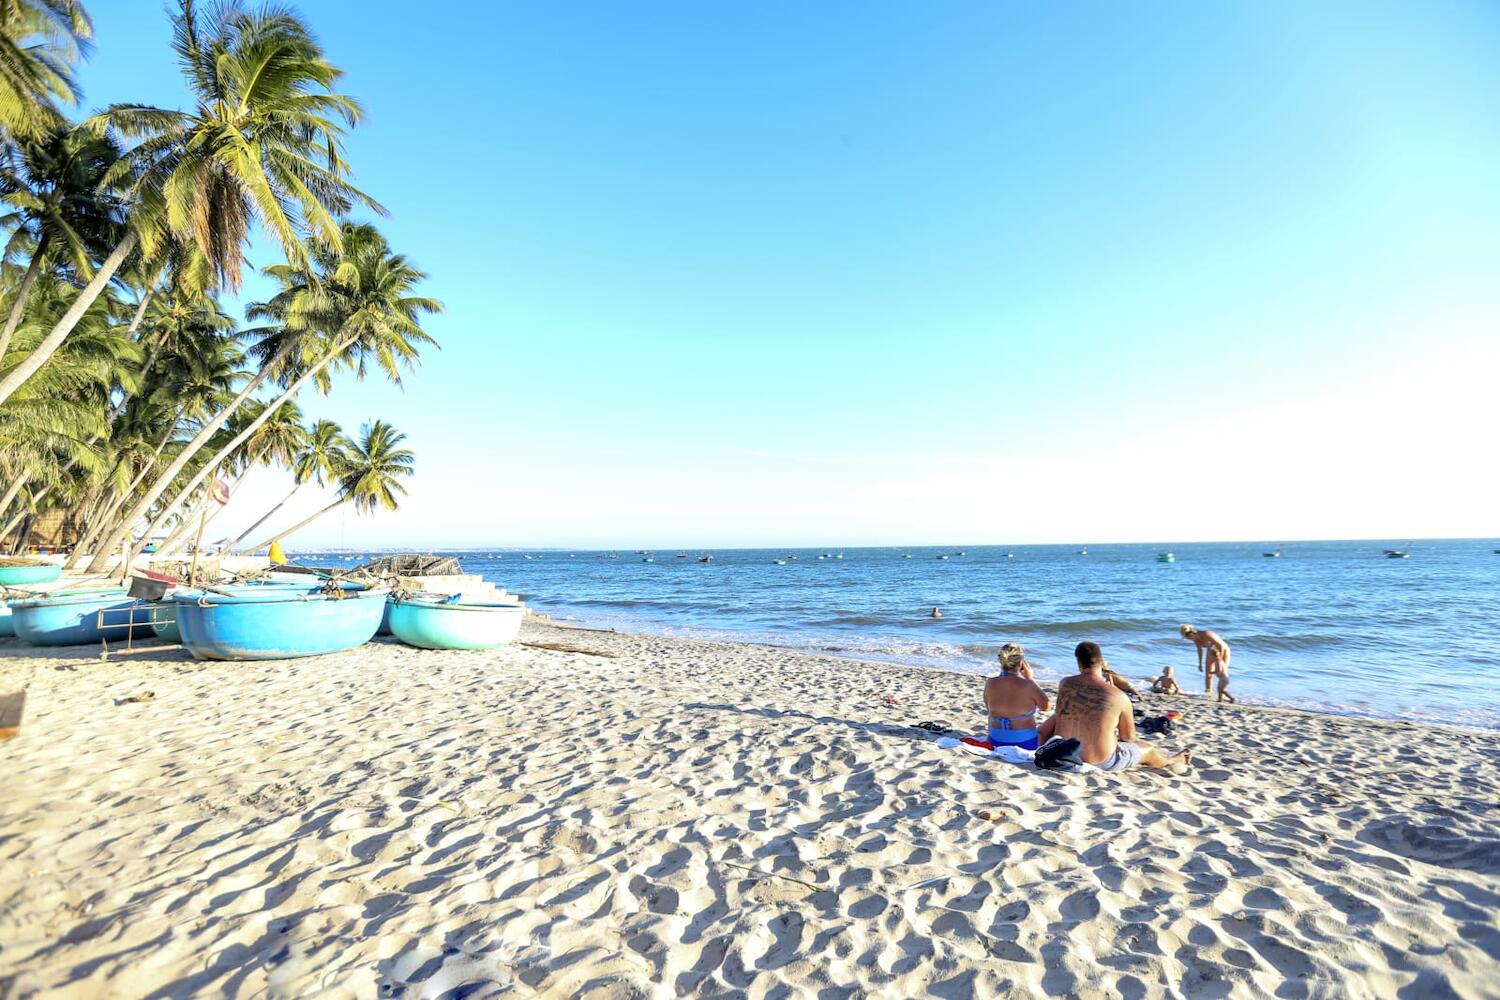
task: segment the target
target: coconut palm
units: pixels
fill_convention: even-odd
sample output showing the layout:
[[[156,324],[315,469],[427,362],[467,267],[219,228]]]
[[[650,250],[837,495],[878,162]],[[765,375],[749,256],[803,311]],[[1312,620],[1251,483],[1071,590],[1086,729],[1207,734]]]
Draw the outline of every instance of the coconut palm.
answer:
[[[17,154],[0,172],[0,200],[10,211],[0,218],[0,225],[12,230],[5,252],[7,260],[23,249],[29,249],[29,263],[0,334],[0,358],[8,349],[38,275],[49,260],[55,257],[85,279],[92,275],[92,258],[101,248],[108,249],[119,237],[120,205],[107,191],[100,191],[105,177],[120,157],[117,147],[108,139],[82,129],[58,127],[36,140],[21,142]]]
[[[292,500],[306,483],[314,482],[320,487],[334,478],[346,459],[347,439],[336,421],[321,419],[306,429],[304,442],[293,463],[294,487],[286,496],[233,540],[228,546],[233,549]]]
[[[79,92],[73,75],[74,64],[86,53],[92,36],[92,25],[82,4],[72,0],[0,0],[0,132],[11,141],[39,138],[60,119],[56,104],[76,104]]]
[[[372,363],[399,385],[401,369],[416,364],[421,346],[436,345],[420,324],[423,316],[443,310],[438,299],[411,294],[426,275],[390,249],[383,236],[370,225],[345,224],[341,244],[315,243],[311,250],[312,268],[305,271],[279,266],[266,269],[284,287],[267,303],[252,304],[246,312],[253,319],[271,319],[281,324],[266,331],[251,353],[264,359],[261,370],[278,369],[285,388],[262,415],[266,419],[310,381],[324,375],[331,366],[347,368],[361,379]],[[185,485],[167,511],[175,510],[254,428],[254,423],[228,443]],[[131,526],[125,525],[112,543],[117,547]],[[101,552],[96,571],[101,570],[109,557]],[[157,529],[153,523],[146,538]]]
[[[400,480],[414,473],[414,457],[411,451],[400,447],[406,436],[383,421],[377,420],[362,426],[359,442],[348,441],[337,472],[338,498],[295,526],[253,547],[249,551],[267,548],[273,541],[290,536],[340,506],[351,503],[358,513],[371,513],[381,508],[394,511],[399,508],[399,497],[406,493]]]
[[[152,257],[162,254],[172,240],[199,247],[217,284],[237,291],[251,226],[258,221],[295,265],[305,262],[304,240],[312,236],[337,245],[340,239],[338,218],[360,203],[380,212],[379,206],[347,181],[342,151],[343,133],[363,116],[358,102],[333,90],[343,73],[329,63],[305,25],[292,13],[272,6],[248,11],[241,0],[230,0],[200,18],[194,0],[182,0],[175,16],[173,48],[196,103],[188,112],[120,103],[87,120],[83,127],[137,141],[109,176],[129,201],[131,226],[79,294],[75,306],[80,315],[139,244]],[[70,308],[30,357],[0,381],[0,403],[44,363],[77,323],[76,311]],[[223,421],[203,430],[205,442]]]

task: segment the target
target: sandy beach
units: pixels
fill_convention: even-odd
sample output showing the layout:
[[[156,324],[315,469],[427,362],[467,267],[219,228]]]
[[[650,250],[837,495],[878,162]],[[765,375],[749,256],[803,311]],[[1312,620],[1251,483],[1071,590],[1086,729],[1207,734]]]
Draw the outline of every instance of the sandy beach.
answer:
[[[175,647],[42,650],[0,641],[0,691],[29,685],[22,733],[0,749],[0,996],[665,996],[1494,997],[1500,991],[1500,734],[1206,703],[1199,695],[1154,701],[1183,710],[1185,727],[1162,746],[1195,749],[1192,774],[1058,775],[938,747],[919,720],[976,729],[981,682],[974,676],[739,646],[529,624],[517,645],[489,653],[425,652],[383,641],[340,655],[293,662],[192,663]]]

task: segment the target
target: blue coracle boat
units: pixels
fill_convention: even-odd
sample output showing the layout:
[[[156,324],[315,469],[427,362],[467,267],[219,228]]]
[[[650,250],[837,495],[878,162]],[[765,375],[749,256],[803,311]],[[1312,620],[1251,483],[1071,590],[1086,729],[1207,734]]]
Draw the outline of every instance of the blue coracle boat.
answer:
[[[12,610],[7,602],[0,602],[0,638],[14,637],[15,633]]]
[[[4,567],[0,567],[0,586],[20,586],[51,582],[61,578],[61,566],[49,564],[32,564]]]
[[[92,589],[60,593],[54,596],[19,599],[10,603],[15,634],[22,642],[47,646],[89,644],[151,636],[149,602],[132,598],[122,589]]]
[[[177,623],[176,604],[172,598],[174,592],[169,591],[165,598],[152,603],[150,625],[157,639],[169,643],[182,643],[182,635]],[[268,587],[295,588],[300,593],[316,593],[320,588],[316,586],[310,586],[305,580],[291,581],[272,579],[266,579],[237,584],[214,587],[215,592],[238,593],[242,592],[257,593]]]
[[[385,590],[365,590],[345,585],[345,597],[337,598],[303,587],[270,586],[238,588],[226,593],[187,589],[172,593],[182,645],[197,659],[232,660],[280,659],[318,655],[354,648],[372,639],[378,627],[386,598]]]
[[[417,647],[433,649],[490,649],[510,642],[518,634],[524,615],[522,605],[493,602],[448,602],[442,597],[419,597],[391,601],[389,605],[389,621],[392,633],[403,642]]]

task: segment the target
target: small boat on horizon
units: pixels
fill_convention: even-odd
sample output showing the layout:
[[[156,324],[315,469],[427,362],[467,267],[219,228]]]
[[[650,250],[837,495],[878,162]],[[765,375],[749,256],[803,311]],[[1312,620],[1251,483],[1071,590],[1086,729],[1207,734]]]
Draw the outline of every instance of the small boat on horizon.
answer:
[[[711,563],[715,557],[711,554],[705,554],[698,557],[697,562],[703,564]]]
[[[1156,561],[1159,563],[1175,563],[1175,555],[1171,552],[1159,552],[1156,557]]]
[[[1268,558],[1282,558],[1282,549],[1279,547],[1273,551],[1267,552],[1263,552],[1263,557]]]
[[[1410,542],[1404,550],[1390,549],[1383,550],[1387,559],[1410,559],[1411,544]]]
[[[1080,550],[1078,554],[1086,556],[1089,554],[1087,547],[1085,547]]]
[[[780,566],[787,565],[787,559],[778,559],[774,560],[774,564]]]

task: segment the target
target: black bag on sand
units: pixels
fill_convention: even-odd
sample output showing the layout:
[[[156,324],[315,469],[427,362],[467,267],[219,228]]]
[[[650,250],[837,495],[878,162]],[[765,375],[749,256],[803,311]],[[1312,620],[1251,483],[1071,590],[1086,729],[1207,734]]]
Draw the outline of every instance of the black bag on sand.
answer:
[[[1081,755],[1081,742],[1076,739],[1066,739],[1054,737],[1041,747],[1035,754],[1034,763],[1037,768],[1047,770],[1076,770],[1083,766]]]
[[[1138,730],[1144,735],[1172,735],[1176,728],[1173,720],[1165,715],[1143,718],[1138,724]]]

